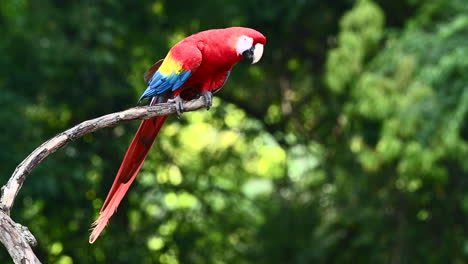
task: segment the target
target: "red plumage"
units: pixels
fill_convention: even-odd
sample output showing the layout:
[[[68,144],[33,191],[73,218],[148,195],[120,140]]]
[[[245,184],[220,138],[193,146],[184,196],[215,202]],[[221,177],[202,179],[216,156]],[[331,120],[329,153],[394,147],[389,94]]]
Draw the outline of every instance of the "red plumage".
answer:
[[[90,244],[94,242],[107,224],[110,218],[117,208],[139,171],[160,129],[167,118],[167,116],[163,116],[147,120],[143,120],[136,134],[129,147],[107,197],[101,209],[99,218],[93,223],[93,230],[89,240]]]
[[[253,49],[261,44],[260,58],[266,40],[265,36],[253,29],[240,27],[231,28],[208,30],[187,37],[174,46],[163,61],[159,61],[148,70],[144,77],[149,86],[141,98],[157,96],[152,100],[152,104],[167,100],[167,92],[171,92],[174,97],[180,96],[187,101],[201,93],[210,91],[214,92],[220,89],[226,81],[233,66],[243,58],[245,54],[253,56],[254,62],[259,59]],[[88,242],[93,243],[105,227],[137,175],[153,143],[167,116],[163,116],[143,121],[129,147],[107,197],[101,210],[99,218],[93,223],[93,230]]]

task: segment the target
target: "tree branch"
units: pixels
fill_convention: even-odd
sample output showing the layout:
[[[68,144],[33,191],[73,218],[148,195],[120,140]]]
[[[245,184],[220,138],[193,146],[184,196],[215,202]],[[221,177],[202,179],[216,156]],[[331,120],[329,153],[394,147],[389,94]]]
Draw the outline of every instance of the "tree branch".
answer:
[[[0,209],[0,241],[6,248],[15,263],[23,264],[24,263],[33,264],[40,263],[39,259],[37,258],[32,249],[31,246],[35,246],[37,242],[34,237],[27,228],[16,223],[4,212]]]
[[[30,247],[35,245],[35,239],[27,228],[15,223],[9,216],[12,207],[15,199],[26,178],[37,165],[49,155],[62,148],[69,143],[85,135],[107,127],[111,127],[128,121],[148,119],[159,116],[164,116],[176,113],[175,104],[167,103],[163,103],[152,106],[144,106],[131,108],[123,111],[102,116],[91,120],[85,121],[65,131],[58,134],[41,145],[37,148],[17,166],[15,170],[5,186],[1,187],[0,208],[0,240],[8,250],[15,263],[40,263]],[[194,111],[206,107],[206,103],[203,96],[198,98],[184,103],[183,106],[185,112]]]

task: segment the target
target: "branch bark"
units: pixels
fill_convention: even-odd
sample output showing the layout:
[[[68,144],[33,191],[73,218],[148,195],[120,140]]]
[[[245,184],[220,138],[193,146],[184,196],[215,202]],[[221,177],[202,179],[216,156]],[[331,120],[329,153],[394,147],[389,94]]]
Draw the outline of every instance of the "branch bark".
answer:
[[[144,106],[131,108],[123,111],[109,114],[91,120],[85,121],[65,131],[58,134],[41,145],[37,148],[17,166],[15,170],[5,186],[1,187],[0,206],[0,241],[7,249],[15,263],[40,263],[31,248],[36,243],[34,238],[27,228],[15,223],[9,216],[15,199],[26,178],[37,165],[49,155],[62,148],[69,143],[85,135],[107,127],[111,127],[128,121],[149,119],[155,117],[168,115],[176,113],[175,104],[167,103],[163,103],[152,106]],[[194,111],[206,107],[206,103],[203,96],[198,98],[184,103],[183,106],[185,112]]]
[[[41,263],[34,253],[31,247],[36,245],[37,243],[34,237],[27,228],[16,223],[4,212],[0,210],[0,241],[6,248],[15,263],[26,264],[24,263],[32,264]]]

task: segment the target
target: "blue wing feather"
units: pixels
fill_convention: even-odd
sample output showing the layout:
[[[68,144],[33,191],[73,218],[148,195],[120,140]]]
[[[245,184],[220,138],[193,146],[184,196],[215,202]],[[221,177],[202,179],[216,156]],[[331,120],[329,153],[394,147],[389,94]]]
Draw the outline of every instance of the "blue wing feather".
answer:
[[[179,73],[173,73],[169,76],[165,76],[158,71],[152,76],[152,77],[147,88],[139,99],[138,103],[142,101],[143,99],[155,96],[163,93],[169,90],[174,91],[178,89],[191,75],[192,71],[182,71]]]

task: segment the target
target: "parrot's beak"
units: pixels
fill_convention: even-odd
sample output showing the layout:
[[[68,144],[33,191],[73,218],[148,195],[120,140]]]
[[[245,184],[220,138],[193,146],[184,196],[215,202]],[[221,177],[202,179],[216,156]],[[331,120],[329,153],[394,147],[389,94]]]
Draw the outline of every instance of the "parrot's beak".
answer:
[[[256,44],[254,49],[253,56],[252,64],[254,64],[258,62],[261,58],[263,54],[264,46],[264,45],[259,43],[257,44]]]
[[[254,64],[258,62],[261,58],[263,54],[264,45],[259,43],[254,46],[253,46],[249,49],[243,52],[242,55],[243,56],[249,60],[252,60],[252,64]]]

